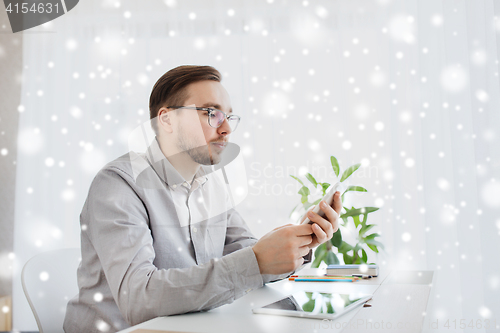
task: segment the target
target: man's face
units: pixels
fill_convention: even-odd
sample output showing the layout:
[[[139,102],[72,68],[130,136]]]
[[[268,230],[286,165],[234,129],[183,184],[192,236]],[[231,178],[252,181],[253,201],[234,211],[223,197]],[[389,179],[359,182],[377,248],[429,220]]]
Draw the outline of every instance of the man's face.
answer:
[[[208,112],[188,109],[183,109],[178,111],[177,120],[177,145],[179,150],[188,154],[196,163],[207,165],[216,164],[220,162],[222,153],[228,140],[228,136],[232,132],[226,119],[218,129],[210,126],[208,121],[209,117]],[[189,98],[184,102],[183,106],[209,107],[220,110],[227,114],[232,112],[229,96],[227,92],[220,82],[206,80],[190,84],[187,88]]]

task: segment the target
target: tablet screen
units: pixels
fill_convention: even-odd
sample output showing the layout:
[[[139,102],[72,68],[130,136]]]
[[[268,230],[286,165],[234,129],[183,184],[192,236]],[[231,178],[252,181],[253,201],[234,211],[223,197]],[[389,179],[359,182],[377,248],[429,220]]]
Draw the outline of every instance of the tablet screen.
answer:
[[[263,309],[275,309],[310,313],[313,314],[337,314],[343,312],[345,308],[367,295],[331,293],[308,292],[302,291],[303,292],[298,292],[281,300],[263,307]]]

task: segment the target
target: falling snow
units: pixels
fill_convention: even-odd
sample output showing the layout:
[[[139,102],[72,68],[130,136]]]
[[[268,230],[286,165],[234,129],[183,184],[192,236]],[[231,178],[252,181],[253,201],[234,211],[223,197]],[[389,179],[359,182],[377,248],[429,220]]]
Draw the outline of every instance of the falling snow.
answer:
[[[499,96],[491,82],[498,80],[496,52],[490,45],[500,32],[500,20],[485,12],[487,27],[471,37],[462,29],[475,23],[465,22],[463,7],[434,8],[426,13],[404,11],[392,0],[376,0],[349,12],[351,26],[339,19],[339,12],[329,4],[304,1],[283,8],[276,0],[263,1],[266,15],[258,15],[235,4],[213,6],[214,15],[210,18],[203,9],[175,0],[164,0],[158,4],[167,12],[181,11],[177,21],[161,22],[152,17],[150,22],[162,28],[162,36],[148,36],[148,29],[138,30],[136,25],[143,11],[116,0],[102,0],[101,9],[116,13],[124,30],[119,31],[94,29],[90,36],[79,35],[72,29],[65,30],[58,20],[40,26],[41,31],[57,30],[64,59],[45,42],[43,60],[39,64],[26,58],[22,82],[32,82],[23,86],[22,104],[13,110],[21,119],[16,145],[1,142],[0,159],[21,165],[18,196],[27,203],[20,208],[33,215],[41,214],[32,209],[33,202],[43,202],[50,183],[52,199],[75,217],[93,177],[105,163],[127,151],[129,131],[149,118],[148,96],[157,78],[178,62],[212,64],[224,73],[223,84],[228,90],[235,113],[242,116],[241,128],[230,138],[239,145],[247,167],[255,162],[296,165],[300,177],[320,166],[330,167],[329,155],[337,155],[343,168],[360,162],[359,178],[349,178],[352,184],[365,186],[370,192],[359,194],[359,203],[383,208],[372,216],[379,232],[386,231],[382,240],[393,252],[379,255],[405,254],[390,258],[391,263],[454,272],[481,257],[454,228],[464,227],[471,237],[470,243],[492,230],[500,238],[500,220],[490,218],[500,207],[500,180],[496,171],[500,162],[493,148],[498,146],[498,119],[492,116]],[[42,251],[69,235],[69,231],[55,218],[47,223],[46,231],[28,239],[29,247]],[[295,193],[287,198],[250,196],[246,201],[267,211],[288,213],[289,206],[298,199]],[[240,207],[252,227],[261,233],[271,226],[265,218],[255,218],[255,210],[245,208]],[[495,315],[485,301],[474,305],[478,316],[487,319]],[[496,292],[500,287],[500,276],[489,274],[484,287]],[[290,26],[268,18],[275,12],[290,16]],[[451,315],[449,310],[439,306],[430,315],[441,318]],[[112,327],[102,319],[94,323],[99,331],[108,332]],[[11,129],[0,119],[1,135],[11,135]],[[365,16],[373,12],[384,19],[374,24]],[[9,47],[1,44],[0,58],[9,57]],[[453,257],[443,243],[461,251]],[[260,180],[249,177],[248,185],[251,190]],[[41,282],[50,280],[47,271],[39,275]],[[103,294],[96,293],[93,301],[102,302]],[[340,25],[333,35],[330,22]],[[422,252],[422,240],[431,247]],[[66,96],[56,100],[61,88]],[[272,179],[278,184],[290,180]],[[290,7],[299,14],[295,20]],[[242,195],[245,189],[239,188],[236,194]],[[29,49],[35,47],[25,40]],[[355,25],[363,22],[363,29]]]
[[[441,71],[441,75],[440,80],[442,87],[448,92],[452,93],[456,93],[460,92],[464,90],[468,83],[468,76],[466,71],[460,65],[454,64],[456,65],[450,65],[446,67]]]
[[[482,186],[481,193],[481,197],[484,203],[488,206],[494,208],[500,208],[500,182],[490,182]]]

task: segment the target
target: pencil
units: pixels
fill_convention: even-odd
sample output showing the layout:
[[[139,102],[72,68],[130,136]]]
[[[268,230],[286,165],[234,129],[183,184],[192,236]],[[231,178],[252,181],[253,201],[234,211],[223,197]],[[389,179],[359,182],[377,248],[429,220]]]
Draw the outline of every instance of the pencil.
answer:
[[[320,276],[316,275],[291,275],[290,278],[346,278],[351,279],[354,277],[350,275],[344,276],[340,276],[324,275]]]
[[[337,281],[338,280],[342,280],[355,281],[359,279],[358,277],[334,277],[324,276],[326,277],[318,276],[292,276],[288,278],[290,281],[299,280],[305,280],[303,279],[312,280],[333,280]]]
[[[295,278],[295,279],[291,281],[300,282],[354,282],[357,280],[355,279],[323,279],[305,278]]]

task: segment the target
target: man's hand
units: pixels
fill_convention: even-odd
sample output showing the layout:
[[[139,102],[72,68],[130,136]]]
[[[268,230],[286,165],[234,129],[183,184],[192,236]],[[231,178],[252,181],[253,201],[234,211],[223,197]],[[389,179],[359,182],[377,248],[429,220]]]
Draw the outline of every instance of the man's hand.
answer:
[[[323,218],[319,215],[311,211],[315,206],[311,207],[307,213],[307,216],[312,223],[312,230],[314,233],[311,244],[309,246],[311,249],[331,239],[334,233],[338,230],[339,222],[339,217],[341,212],[342,206],[341,196],[339,190],[334,194],[332,206],[329,206],[323,199],[319,204],[321,209],[325,214],[325,218]],[[301,222],[306,218],[304,217]]]
[[[311,225],[286,225],[275,229],[262,237],[252,248],[256,256],[261,274],[280,274],[292,272],[302,265],[304,261],[303,257],[309,253],[313,230]]]

